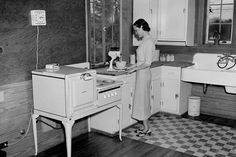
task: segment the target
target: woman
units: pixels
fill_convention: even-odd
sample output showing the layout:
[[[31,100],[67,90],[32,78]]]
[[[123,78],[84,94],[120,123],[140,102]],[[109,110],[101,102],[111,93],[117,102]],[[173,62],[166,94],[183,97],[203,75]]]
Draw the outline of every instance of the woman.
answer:
[[[136,65],[131,67],[128,69],[129,73],[136,71],[136,79],[134,97],[134,102],[133,107],[132,118],[133,118],[139,121],[142,121],[143,125],[140,129],[137,130],[137,136],[151,135],[151,130],[148,121],[148,119],[151,115],[150,97],[151,75],[150,67],[152,60],[155,47],[154,43],[149,33],[150,32],[150,28],[147,22],[143,19],[138,19],[133,25],[134,33],[136,34],[137,38],[141,38],[141,43],[138,47],[136,51],[137,57],[137,61]]]

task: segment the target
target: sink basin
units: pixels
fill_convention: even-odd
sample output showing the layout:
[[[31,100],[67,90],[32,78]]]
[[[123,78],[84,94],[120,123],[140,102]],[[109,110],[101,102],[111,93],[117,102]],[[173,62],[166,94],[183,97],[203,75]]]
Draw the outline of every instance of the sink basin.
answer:
[[[193,61],[194,65],[189,67],[183,68],[182,69],[182,74],[181,79],[182,81],[207,84],[225,86],[226,92],[229,93],[236,93],[236,66],[229,70],[221,69],[217,66],[217,62],[219,59],[218,55],[219,56],[224,56],[221,54],[214,54],[200,53],[196,53],[193,58]]]
[[[182,81],[191,82],[202,83],[216,85],[231,86],[235,86],[236,88],[236,71],[217,70],[204,69],[200,69],[195,66],[190,66],[192,67],[183,68],[182,71]]]

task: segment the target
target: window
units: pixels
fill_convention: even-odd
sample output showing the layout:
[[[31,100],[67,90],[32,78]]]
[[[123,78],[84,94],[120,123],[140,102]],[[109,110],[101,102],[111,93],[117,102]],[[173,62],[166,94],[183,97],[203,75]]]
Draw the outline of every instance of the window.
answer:
[[[120,0],[87,0],[89,5],[88,4],[89,8],[87,11],[88,19],[88,41],[89,45],[88,49],[89,53],[89,60],[92,65],[104,64],[107,60],[107,54],[111,47],[119,47],[120,45]]]
[[[233,17],[234,4],[234,0],[208,0],[208,4],[207,17],[206,43],[211,43],[216,45],[219,44],[231,44],[232,39]]]

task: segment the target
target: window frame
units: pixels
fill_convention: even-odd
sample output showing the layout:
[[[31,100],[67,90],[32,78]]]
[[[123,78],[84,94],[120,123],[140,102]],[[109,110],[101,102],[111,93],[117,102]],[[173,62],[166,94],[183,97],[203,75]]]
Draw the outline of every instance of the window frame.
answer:
[[[104,53],[102,57],[103,57],[103,61],[95,64],[93,62],[97,62],[94,60],[92,61],[91,58],[92,53],[93,53],[90,48],[92,46],[91,39],[92,38],[90,32],[91,32],[90,13],[90,0],[85,0],[86,6],[86,36],[87,44],[86,49],[87,61],[92,63],[94,67],[105,64],[107,60],[106,55],[107,55],[106,52]],[[121,34],[122,28],[122,22],[121,24],[122,16],[122,0],[118,0],[120,1],[119,4],[120,13],[119,16],[119,33],[119,43],[120,51],[122,48],[122,32]],[[106,50],[106,45],[103,44],[103,50]],[[105,39],[107,38],[103,37],[103,43],[106,43]],[[105,0],[101,0],[104,2],[105,2]],[[113,35],[112,37],[112,42],[113,40]],[[105,35],[104,32],[103,35]],[[105,28],[104,26],[103,28]],[[104,24],[104,21],[103,22]]]
[[[208,41],[209,29],[209,24],[210,26],[209,22],[210,24],[209,20],[210,22],[209,17],[209,11],[208,11],[210,4],[209,5],[209,0],[207,0],[206,15],[207,15],[206,18],[206,31],[205,40],[205,44],[213,44],[213,42],[209,40]],[[231,26],[231,37],[230,41],[227,41],[227,43],[224,43],[220,42],[220,44],[226,45],[230,45],[232,42],[233,31],[234,19],[234,1],[233,3],[233,16]],[[220,17],[222,17],[222,6],[227,5],[229,4],[222,4],[222,1],[224,0],[221,0],[221,4],[219,4],[221,9],[220,11],[221,13],[220,12]],[[222,24],[225,24],[220,21],[219,23],[219,27],[221,27]]]

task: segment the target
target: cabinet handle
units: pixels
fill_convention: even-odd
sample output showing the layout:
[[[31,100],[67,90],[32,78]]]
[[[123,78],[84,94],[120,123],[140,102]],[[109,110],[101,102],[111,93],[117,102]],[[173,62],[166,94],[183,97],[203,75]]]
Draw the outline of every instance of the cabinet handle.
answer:
[[[131,111],[131,104],[129,104],[129,108]]]
[[[187,12],[186,11],[186,8],[183,8],[183,13]]]
[[[154,95],[153,96],[152,94],[151,99],[154,99]]]
[[[175,99],[176,99],[180,96],[178,94],[175,94]]]

